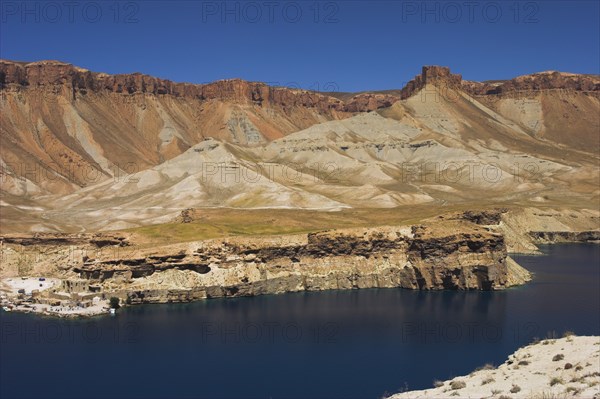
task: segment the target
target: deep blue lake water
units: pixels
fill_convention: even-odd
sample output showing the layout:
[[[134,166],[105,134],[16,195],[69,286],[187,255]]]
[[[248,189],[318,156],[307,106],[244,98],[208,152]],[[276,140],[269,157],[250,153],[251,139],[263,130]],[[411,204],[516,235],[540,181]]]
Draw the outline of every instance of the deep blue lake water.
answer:
[[[528,285],[499,292],[424,292],[396,289],[387,289],[302,293],[235,299],[217,299],[189,304],[147,305],[121,309],[116,317],[102,317],[91,320],[60,320],[15,313],[0,313],[0,398],[124,398],[376,398],[405,389],[430,388],[434,379],[446,379],[465,374],[486,363],[501,364],[509,354],[535,337],[558,336],[569,329],[579,335],[600,335],[600,246],[593,244],[568,244],[543,247],[544,256],[515,256],[518,262],[535,273],[534,281]]]

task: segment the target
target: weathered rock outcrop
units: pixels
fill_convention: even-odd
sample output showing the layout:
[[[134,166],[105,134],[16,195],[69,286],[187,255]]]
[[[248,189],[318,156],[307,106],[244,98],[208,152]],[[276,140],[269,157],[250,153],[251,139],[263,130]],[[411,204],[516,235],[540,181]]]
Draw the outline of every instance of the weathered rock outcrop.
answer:
[[[597,230],[593,231],[582,231],[578,232],[570,231],[532,231],[528,234],[533,238],[534,242],[543,244],[548,243],[575,242],[596,242],[600,241],[600,231]]]
[[[481,82],[471,81],[463,81],[461,74],[453,74],[448,67],[436,66],[423,66],[421,74],[408,82],[401,92],[401,98],[405,99],[413,95],[428,84],[436,85],[445,89],[459,89],[471,95],[477,96],[511,94],[517,92],[528,92],[548,90],[559,90],[590,92],[600,92],[600,75],[589,75],[565,73],[556,71],[543,72],[520,76],[510,80]]]
[[[431,84],[451,88],[458,89],[461,87],[462,77],[460,74],[452,74],[449,67],[437,66],[423,66],[421,74],[416,76],[413,80],[409,81],[405,87],[401,90],[401,98],[405,99],[411,96],[423,88],[428,84]]]
[[[187,249],[173,248],[173,253],[137,252],[133,257],[98,259],[89,259],[74,269],[81,277],[103,285],[105,292],[115,292],[132,303],[186,301],[213,297],[246,296],[313,290],[398,287],[427,290],[450,289],[479,290],[497,290],[523,281],[518,281],[510,275],[503,236],[471,223],[451,220],[445,223],[458,224],[459,230],[442,227],[443,221],[433,226],[393,227],[323,232],[287,237],[285,241],[234,238],[224,241],[212,240],[191,245]]]
[[[388,106],[398,100],[397,96],[365,93],[355,96],[347,103],[336,98],[311,91],[269,86],[259,82],[250,82],[239,79],[228,79],[205,84],[178,83],[138,73],[113,75],[92,72],[60,61],[43,61],[28,63],[20,63],[0,59],[0,89],[13,85],[22,87],[55,86],[67,86],[72,90],[74,99],[77,94],[84,95],[89,91],[97,92],[106,91],[123,94],[134,94],[144,93],[156,95],[167,95],[191,98],[203,101],[214,99],[242,104],[252,104],[263,106],[270,104],[285,107],[305,107],[318,109],[322,114],[333,111],[346,112],[365,112]]]
[[[508,252],[536,254],[540,253],[537,244],[542,244],[566,242],[589,242],[600,241],[600,218],[598,210],[583,209],[579,210],[559,208],[528,208],[524,209],[513,209],[500,215],[502,220],[497,230],[504,235]]]
[[[107,91],[126,94],[144,93],[196,98],[202,100],[215,99],[261,105],[268,103],[284,106],[300,106],[317,108],[322,111],[333,110],[344,112],[365,112],[389,106],[400,99],[408,98],[428,84],[434,84],[463,90],[472,95],[500,94],[516,91],[533,91],[559,89],[591,92],[600,90],[600,77],[596,75],[573,74],[554,71],[543,72],[520,76],[510,80],[481,82],[463,81],[461,75],[451,73],[450,68],[443,66],[422,66],[422,73],[406,84],[399,97],[391,94],[371,93],[360,93],[346,101],[330,96],[311,91],[269,86],[259,82],[250,82],[239,79],[228,79],[205,84],[178,83],[138,73],[112,75],[94,72],[59,61],[41,61],[29,63],[23,63],[0,59],[0,89],[13,85],[28,87],[55,85],[67,85],[75,92],[84,94],[88,91]]]
[[[556,71],[549,71],[520,76],[510,80],[502,81],[481,82],[463,81],[462,86],[463,90],[472,95],[482,96],[483,95],[497,95],[508,94],[516,92],[528,92],[546,90],[564,90],[590,92],[596,92],[600,91],[600,77],[597,75],[589,75],[565,73]]]
[[[233,237],[150,247],[147,242],[138,242],[139,237],[115,234],[89,235],[82,234],[66,235],[39,234],[35,237],[19,236],[5,236],[1,247],[4,276],[29,275],[72,280],[77,284],[90,287],[90,291],[77,292],[82,298],[118,296],[132,304],[145,303],[183,302],[218,297],[233,297],[317,290],[375,288],[400,288],[426,290],[498,290],[527,282],[532,276],[507,254],[507,250],[523,252],[515,243],[541,243],[575,241],[600,241],[600,232],[592,229],[598,222],[597,210],[486,209],[482,208],[445,214],[422,220],[420,225],[331,230],[307,234],[276,236]],[[32,269],[21,270],[24,263],[36,264]]]
[[[446,381],[435,381],[435,387],[423,390],[402,392],[391,396],[388,399],[447,398],[455,397],[464,398],[501,397],[524,398],[564,397],[573,398],[598,398],[600,394],[600,372],[598,372],[598,357],[600,357],[600,336],[574,336],[570,335],[559,339],[548,339],[530,344],[519,349],[508,357],[504,363],[497,367],[480,367],[467,375],[459,376]],[[563,381],[568,381],[568,385]]]
[[[473,211],[467,211],[461,214],[458,218],[464,220],[480,225],[498,225],[501,221],[502,214],[507,212],[507,209],[502,208],[502,209],[491,210]]]
[[[52,233],[35,233],[32,235],[22,234],[6,235],[0,236],[0,243],[15,244],[26,247],[33,246],[59,246],[82,245],[90,245],[94,247],[100,248],[108,246],[118,246],[122,247],[130,245],[127,238],[121,235],[108,233],[80,234]]]
[[[397,96],[388,94],[380,94],[362,93],[354,96],[345,102],[345,106],[344,110],[347,112],[363,112],[363,110],[374,110],[391,106],[400,99]]]

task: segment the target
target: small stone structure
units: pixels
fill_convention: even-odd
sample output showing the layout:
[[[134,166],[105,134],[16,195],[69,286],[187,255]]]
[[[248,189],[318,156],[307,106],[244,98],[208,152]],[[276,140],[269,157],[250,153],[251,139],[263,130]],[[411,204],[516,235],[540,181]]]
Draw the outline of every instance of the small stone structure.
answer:
[[[63,280],[61,287],[64,292],[71,293],[78,293],[85,292],[89,291],[89,281],[81,279],[71,279],[67,280]]]

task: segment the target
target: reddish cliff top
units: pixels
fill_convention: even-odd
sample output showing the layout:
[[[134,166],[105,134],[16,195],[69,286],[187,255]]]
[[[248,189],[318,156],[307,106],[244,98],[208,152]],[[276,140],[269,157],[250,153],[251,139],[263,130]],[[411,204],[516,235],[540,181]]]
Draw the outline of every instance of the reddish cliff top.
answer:
[[[272,87],[260,82],[250,82],[239,79],[228,79],[205,84],[177,83],[139,73],[111,75],[93,72],[61,61],[49,60],[28,63],[0,59],[0,89],[12,85],[27,87],[36,87],[50,85],[67,85],[85,94],[88,90],[97,92],[104,90],[124,94],[145,93],[191,97],[203,100],[215,99],[240,103],[250,103],[262,106],[265,103],[283,106],[300,106],[345,112],[363,112],[389,106],[400,99],[408,98],[427,84],[434,84],[463,90],[474,95],[500,94],[514,91],[563,89],[582,91],[600,91],[600,76],[548,71],[520,76],[510,80],[481,82],[463,81],[461,74],[453,74],[447,66],[424,66],[421,72],[402,89],[399,96],[386,93],[362,93],[342,96],[282,87]]]
[[[400,98],[387,94],[361,93],[345,101],[318,92],[280,87],[272,87],[260,82],[250,82],[239,79],[228,79],[205,84],[178,83],[139,73],[112,75],[94,72],[59,61],[41,61],[29,63],[0,60],[0,89],[10,85],[21,87],[37,87],[51,85],[66,85],[84,94],[88,91],[98,92],[103,90],[122,94],[148,93],[159,95],[170,95],[195,98],[201,100],[209,100],[213,99],[238,103],[248,103],[258,105],[273,104],[285,107],[290,106],[301,106],[319,109],[324,112],[332,110],[344,112],[365,112],[389,106]]]

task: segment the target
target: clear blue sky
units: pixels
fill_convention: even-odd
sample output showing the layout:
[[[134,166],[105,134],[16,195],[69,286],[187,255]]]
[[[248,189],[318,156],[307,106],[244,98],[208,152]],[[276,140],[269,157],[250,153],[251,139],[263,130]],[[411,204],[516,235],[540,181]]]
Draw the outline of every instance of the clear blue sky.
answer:
[[[1,0],[0,54],[2,58],[27,61],[58,59],[99,72],[116,73],[140,72],[177,81],[200,83],[233,77],[317,89],[335,89],[352,91],[399,88],[421,70],[422,65],[446,65],[470,80],[501,79],[543,70],[556,70],[600,74],[600,1],[592,1],[413,1],[185,1],[34,1],[26,2]]]

